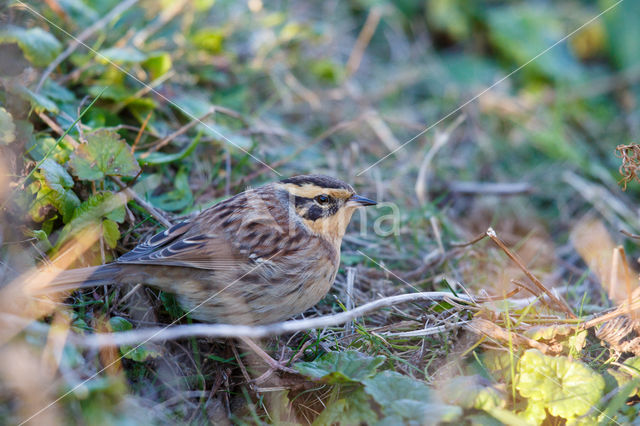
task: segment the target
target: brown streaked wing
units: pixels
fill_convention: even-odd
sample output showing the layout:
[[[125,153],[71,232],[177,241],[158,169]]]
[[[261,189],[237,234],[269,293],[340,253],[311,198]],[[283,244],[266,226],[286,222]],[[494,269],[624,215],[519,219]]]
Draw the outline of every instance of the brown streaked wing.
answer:
[[[246,264],[248,260],[246,256],[241,255],[225,237],[214,229],[210,232],[201,232],[201,217],[197,217],[190,221],[181,222],[154,236],[147,241],[137,246],[131,251],[117,259],[115,263],[190,267],[199,269],[218,270],[229,270],[237,267],[242,264]]]

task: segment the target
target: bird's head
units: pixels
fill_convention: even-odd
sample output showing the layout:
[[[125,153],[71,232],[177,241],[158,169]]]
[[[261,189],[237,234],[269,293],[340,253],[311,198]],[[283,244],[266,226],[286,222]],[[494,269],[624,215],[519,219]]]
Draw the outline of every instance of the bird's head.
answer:
[[[373,200],[357,195],[352,187],[339,179],[322,175],[300,175],[280,181],[277,185],[278,189],[286,192],[290,209],[312,233],[326,238],[334,243],[338,244],[343,237],[355,208],[377,204]]]

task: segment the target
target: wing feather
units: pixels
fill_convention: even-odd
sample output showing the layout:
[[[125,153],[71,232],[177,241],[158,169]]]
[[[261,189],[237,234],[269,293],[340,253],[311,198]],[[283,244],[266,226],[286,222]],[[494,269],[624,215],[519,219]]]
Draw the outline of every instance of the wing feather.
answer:
[[[227,240],[221,235],[208,233],[191,235],[194,230],[193,223],[186,221],[177,224],[170,228],[157,234],[145,242],[137,246],[131,251],[118,258],[116,262],[122,264],[135,264],[173,266],[178,266],[211,270],[229,270],[237,267],[243,261],[237,252]]]

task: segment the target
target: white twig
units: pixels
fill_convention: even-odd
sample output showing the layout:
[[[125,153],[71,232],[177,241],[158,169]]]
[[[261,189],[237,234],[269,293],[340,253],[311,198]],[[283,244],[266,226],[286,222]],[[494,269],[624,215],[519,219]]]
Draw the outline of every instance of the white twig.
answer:
[[[463,303],[470,303],[469,297],[456,297],[448,292],[420,292],[386,297],[338,314],[299,320],[293,320],[267,325],[252,326],[244,325],[214,324],[193,324],[168,327],[154,327],[116,333],[97,333],[86,337],[80,344],[87,347],[98,347],[118,345],[130,345],[145,341],[163,341],[191,337],[208,337],[212,338],[231,337],[244,337],[257,338],[339,325],[372,311],[398,304],[423,300],[428,301],[440,301],[446,298]]]
[[[352,267],[348,267],[346,281],[347,279],[346,292],[346,297],[345,304],[347,311],[353,310],[354,305],[354,301],[353,297],[354,285],[355,281],[356,269]],[[352,333],[354,328],[353,321],[350,321],[345,324],[345,335],[349,335]]]

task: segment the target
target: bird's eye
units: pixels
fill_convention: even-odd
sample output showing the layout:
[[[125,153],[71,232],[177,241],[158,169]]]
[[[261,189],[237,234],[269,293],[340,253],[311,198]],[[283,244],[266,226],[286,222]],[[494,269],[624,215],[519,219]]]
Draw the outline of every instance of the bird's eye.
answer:
[[[323,194],[316,196],[314,199],[317,203],[321,205],[325,205],[329,203],[330,199],[330,197],[324,194]]]

